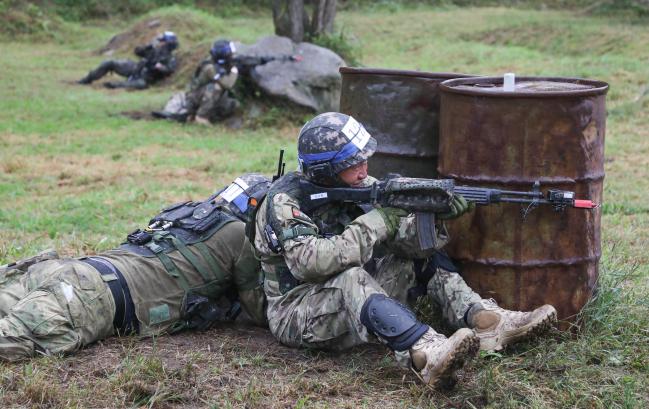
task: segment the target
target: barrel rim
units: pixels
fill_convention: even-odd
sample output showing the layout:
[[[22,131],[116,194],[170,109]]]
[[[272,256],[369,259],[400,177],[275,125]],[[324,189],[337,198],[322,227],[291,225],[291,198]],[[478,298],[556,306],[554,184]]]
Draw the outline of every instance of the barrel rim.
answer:
[[[479,76],[471,74],[454,73],[446,72],[429,72],[409,70],[388,69],[380,68],[371,68],[349,67],[339,67],[339,74],[352,75],[377,75],[392,76],[413,77],[433,79],[443,79],[474,78]]]
[[[460,78],[450,79],[442,82],[439,87],[442,94],[447,93],[460,94],[464,95],[497,98],[519,98],[523,97],[544,98],[560,97],[564,96],[573,97],[604,95],[609,91],[609,84],[603,81],[586,79],[575,77],[545,77],[524,76],[515,78],[518,81],[532,80],[536,81],[575,82],[587,85],[591,85],[595,88],[580,90],[554,91],[531,92],[509,91],[504,91],[496,93],[477,88],[469,90],[454,88],[458,85],[488,83],[503,84],[503,77],[494,77]]]

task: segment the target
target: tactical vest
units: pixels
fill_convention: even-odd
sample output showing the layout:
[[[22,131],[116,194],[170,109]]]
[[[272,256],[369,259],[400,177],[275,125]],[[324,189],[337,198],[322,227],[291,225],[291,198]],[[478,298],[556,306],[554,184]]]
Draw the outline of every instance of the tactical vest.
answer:
[[[150,220],[147,229],[134,231],[118,249],[99,255],[123,270],[132,293],[140,322],[145,324],[143,333],[154,334],[168,329],[172,331],[188,328],[204,328],[216,321],[234,318],[240,309],[240,302],[237,295],[249,297],[242,303],[260,314],[252,293],[260,288],[259,263],[255,258],[253,247],[246,240],[243,227],[238,222],[249,220],[251,211],[257,204],[256,195],[265,195],[268,187],[262,175],[246,174],[204,201],[198,202],[188,201],[171,205]],[[235,285],[238,294],[233,291]]]
[[[217,294],[223,294],[227,288],[220,288],[224,283],[226,275],[204,242],[210,238],[228,223],[240,220],[212,201],[215,195],[203,202],[195,202],[191,201],[178,203],[165,208],[161,213],[152,218],[147,228],[143,230],[138,229],[127,236],[127,241],[118,248],[146,257],[157,257],[165,268],[168,274],[175,278],[187,294],[198,294],[205,297],[213,297]],[[182,270],[178,268],[168,254],[176,250],[199,272],[204,281],[203,285],[191,288]],[[196,248],[201,256],[201,260],[189,250],[188,246]]]
[[[284,176],[276,181],[269,190],[265,201],[267,220],[267,225],[263,233],[269,248],[278,255],[283,251],[282,243],[287,240],[306,235],[317,235],[327,237],[341,234],[347,225],[357,217],[366,212],[356,204],[346,203],[334,203],[322,206],[312,210],[305,210],[307,202],[303,192],[299,186],[299,180],[305,176],[297,171]],[[273,204],[273,197],[280,193],[284,193],[295,199],[302,212],[311,219],[318,228],[318,230],[305,225],[299,225],[289,228],[283,228],[275,213]],[[276,277],[267,276],[267,278],[278,282],[282,294],[301,284],[291,273],[285,261],[281,258],[274,264],[279,272]]]

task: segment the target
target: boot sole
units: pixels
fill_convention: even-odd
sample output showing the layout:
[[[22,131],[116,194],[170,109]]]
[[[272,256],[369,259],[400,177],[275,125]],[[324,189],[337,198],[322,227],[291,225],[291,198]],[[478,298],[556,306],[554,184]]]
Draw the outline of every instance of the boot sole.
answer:
[[[439,370],[439,375],[428,383],[431,387],[443,389],[449,389],[453,387],[457,381],[455,372],[460,369],[471,359],[476,356],[476,355],[479,350],[479,340],[475,334],[471,333],[467,333],[467,334],[450,354]]]

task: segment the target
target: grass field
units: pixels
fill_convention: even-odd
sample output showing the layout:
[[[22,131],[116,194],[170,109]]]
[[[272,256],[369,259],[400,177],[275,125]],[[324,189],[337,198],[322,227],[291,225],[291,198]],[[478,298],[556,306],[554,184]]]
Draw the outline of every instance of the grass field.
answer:
[[[504,353],[483,355],[466,369],[455,391],[432,392],[395,367],[387,351],[378,347],[361,348],[341,355],[296,351],[280,346],[264,330],[226,327],[195,335],[187,334],[137,342],[130,338],[112,339],[89,348],[72,357],[44,358],[21,364],[0,364],[0,407],[493,407],[649,408],[649,76],[649,32],[645,24],[612,18],[575,16],[557,11],[525,11],[502,8],[407,8],[386,6],[340,13],[337,22],[358,49],[365,66],[496,75],[511,71],[521,75],[585,77],[609,81],[605,194],[602,225],[603,251],[599,296],[584,311],[585,325],[578,334],[555,333],[538,343],[518,346]],[[202,199],[237,175],[247,171],[273,173],[278,148],[287,147],[289,165],[295,162],[295,137],[301,124],[298,119],[282,120],[282,111],[272,111],[257,125],[234,130],[222,126],[208,127],[129,119],[123,112],[159,109],[178,83],[139,92],[107,91],[100,86],[84,87],[72,84],[103,58],[94,53],[116,33],[132,26],[131,20],[80,26],[68,24],[52,35],[52,41],[1,41],[0,51],[0,264],[55,246],[63,256],[96,252],[116,246],[129,231],[141,226],[163,205],[184,199]],[[176,16],[183,46],[206,44],[219,35],[250,42],[273,31],[270,15],[233,17],[228,21],[189,9],[171,8],[153,12],[149,17]]]

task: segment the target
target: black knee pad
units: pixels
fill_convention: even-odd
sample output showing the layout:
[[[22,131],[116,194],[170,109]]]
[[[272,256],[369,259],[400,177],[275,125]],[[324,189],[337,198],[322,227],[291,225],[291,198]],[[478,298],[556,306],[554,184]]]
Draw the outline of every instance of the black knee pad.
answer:
[[[361,322],[370,332],[385,342],[390,349],[397,351],[403,351],[408,349],[428,330],[428,326],[418,321],[412,311],[397,301],[382,294],[372,294],[363,305],[360,316]]]

